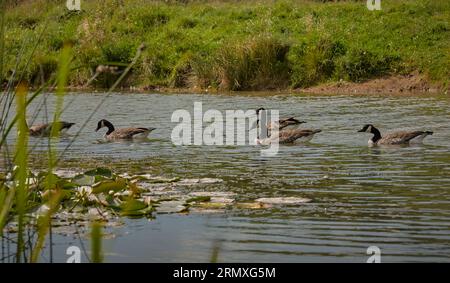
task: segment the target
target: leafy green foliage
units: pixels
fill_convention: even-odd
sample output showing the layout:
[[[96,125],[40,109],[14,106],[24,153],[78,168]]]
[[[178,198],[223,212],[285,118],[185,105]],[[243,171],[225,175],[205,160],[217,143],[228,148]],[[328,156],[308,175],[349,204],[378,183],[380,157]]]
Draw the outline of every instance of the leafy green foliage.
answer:
[[[290,58],[291,62],[299,62],[292,66],[292,73],[291,78],[293,87],[301,87],[313,85],[331,79],[336,69],[337,60],[346,53],[346,46],[339,41],[334,41],[327,39],[322,39],[314,44],[301,44],[292,49],[290,53]]]
[[[129,63],[138,45],[142,42],[146,43],[147,49],[126,80],[126,84],[135,86],[206,87],[221,87],[234,90],[280,88],[288,86],[303,87],[331,80],[347,79],[355,82],[390,74],[408,73],[417,70],[429,76],[432,80],[448,82],[450,67],[450,35],[449,17],[450,4],[447,0],[393,1],[384,2],[382,11],[369,11],[361,1],[342,1],[338,3],[323,3],[319,1],[265,1],[257,4],[253,2],[205,1],[200,2],[131,0],[123,2],[118,9],[116,1],[88,1],[83,4],[83,13],[70,13],[61,5],[48,1],[28,1],[15,7],[9,7],[6,19],[4,68],[3,75],[14,69],[15,57],[23,47],[29,53],[40,32],[44,31],[38,47],[25,76],[26,81],[37,85],[50,78],[55,71],[55,52],[62,48],[63,42],[73,42],[77,69],[68,83],[72,85],[84,85],[98,65],[113,62],[119,64]]]

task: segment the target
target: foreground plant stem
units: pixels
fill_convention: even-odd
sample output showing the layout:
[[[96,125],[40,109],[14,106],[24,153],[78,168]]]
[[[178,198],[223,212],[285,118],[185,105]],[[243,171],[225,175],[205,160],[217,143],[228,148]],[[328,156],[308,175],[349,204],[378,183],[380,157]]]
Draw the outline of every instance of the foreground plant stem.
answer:
[[[21,256],[24,249],[24,220],[27,198],[27,182],[28,144],[28,128],[26,122],[26,94],[27,94],[25,86],[22,85],[18,87],[16,94],[16,102],[18,117],[17,125],[18,127],[18,136],[16,146],[16,151],[14,161],[16,168],[14,174],[16,197],[16,210],[18,218],[18,230],[17,241],[16,262],[21,263]]]

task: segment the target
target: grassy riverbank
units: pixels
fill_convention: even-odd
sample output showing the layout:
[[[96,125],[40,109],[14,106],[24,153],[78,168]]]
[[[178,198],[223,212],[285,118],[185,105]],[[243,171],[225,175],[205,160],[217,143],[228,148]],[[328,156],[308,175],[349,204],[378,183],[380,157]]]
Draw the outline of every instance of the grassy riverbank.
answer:
[[[357,83],[380,77],[418,73],[429,81],[448,89],[450,74],[450,2],[446,0],[382,1],[382,11],[369,11],[364,1],[327,2],[317,1],[165,1],[131,0],[81,1],[82,12],[71,12],[66,9],[64,1],[47,1],[37,0],[9,6],[6,11],[4,40],[5,46],[3,78],[9,78],[16,65],[18,54],[22,54],[18,70],[23,71],[23,79],[37,87],[56,73],[58,53],[65,42],[72,42],[75,55],[68,86],[75,87],[85,86],[100,64],[119,67],[102,73],[92,82],[91,87],[106,87],[116,80],[122,70],[133,58],[139,45],[144,42],[147,47],[122,85],[148,89],[161,87],[172,88],[247,90],[305,88],[326,83],[344,81]]]

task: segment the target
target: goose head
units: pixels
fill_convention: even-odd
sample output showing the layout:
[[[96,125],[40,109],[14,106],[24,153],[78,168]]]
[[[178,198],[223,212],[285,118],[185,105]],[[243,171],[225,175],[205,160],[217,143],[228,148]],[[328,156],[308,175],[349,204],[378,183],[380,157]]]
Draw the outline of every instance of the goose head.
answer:
[[[257,109],[256,110],[256,115],[259,115],[259,112],[267,109],[264,109],[266,108],[261,107]]]
[[[265,111],[266,109],[262,107],[261,107],[257,109],[256,110],[256,115],[257,119],[256,126],[260,125],[259,124],[259,115],[261,111]]]
[[[382,138],[380,131],[371,124],[366,124],[362,129],[357,132],[364,132],[373,134],[373,136],[368,142],[370,146],[377,144]]]
[[[114,127],[111,122],[110,122],[105,119],[103,119],[99,121],[97,125],[96,132],[100,130],[101,128],[105,127],[109,128],[108,129],[107,135],[108,134],[114,131],[115,130]]]
[[[368,124],[364,125],[362,129],[357,132],[359,132],[374,133],[376,129],[372,124]]]

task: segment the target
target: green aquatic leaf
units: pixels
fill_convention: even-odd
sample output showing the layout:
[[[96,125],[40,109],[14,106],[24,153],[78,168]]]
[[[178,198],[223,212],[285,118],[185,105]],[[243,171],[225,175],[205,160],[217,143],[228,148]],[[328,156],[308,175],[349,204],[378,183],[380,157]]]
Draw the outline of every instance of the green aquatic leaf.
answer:
[[[127,216],[136,217],[143,216],[151,214],[154,210],[155,209],[151,206],[149,206],[143,209],[138,210],[122,211],[121,214],[123,216]]]
[[[60,190],[56,190],[52,189],[50,190],[46,190],[42,192],[42,200],[47,201],[52,198],[55,194],[59,194],[62,201],[63,200],[67,200],[71,198],[73,192],[70,190],[64,189]]]
[[[132,211],[139,210],[143,209],[147,207],[147,204],[146,204],[142,201],[134,199],[129,199],[129,200],[121,204],[120,209],[123,211]]]
[[[51,173],[47,173],[43,178],[42,182],[39,183],[42,183],[44,188],[48,189],[52,189],[56,187],[57,187],[59,181],[61,180],[60,177],[55,174]]]
[[[175,200],[171,201],[167,201],[161,202],[158,204],[156,209],[157,213],[177,213],[186,212],[187,210],[187,208],[184,201],[180,201]]]
[[[115,197],[110,195],[106,195],[105,200],[105,205],[110,207],[111,208],[116,210],[120,210],[120,206],[121,202],[118,198]]]
[[[188,198],[190,199],[186,200],[186,203],[199,202],[207,202],[211,200],[211,197],[209,196],[195,196],[197,197]]]
[[[255,202],[258,202],[266,204],[283,204],[290,205],[306,203],[311,202],[312,200],[307,198],[297,197],[274,197],[272,198],[260,198],[255,200]]]
[[[225,203],[213,202],[204,202],[202,203],[198,203],[196,206],[207,209],[221,209],[226,207],[230,204]]]
[[[118,178],[117,180],[110,180],[102,181],[94,185],[93,188],[92,193],[96,194],[101,193],[107,193],[110,191],[116,192],[120,190],[125,189],[127,185],[126,180],[122,178]]]
[[[272,206],[269,204],[267,204],[259,202],[243,202],[239,203],[236,203],[236,208],[243,209],[258,209],[269,208]]]
[[[129,200],[121,204],[119,208],[121,209],[121,215],[126,216],[141,216],[149,214],[154,211],[153,207],[150,205],[148,205],[142,201],[134,199],[129,199]]]
[[[182,179],[178,177],[173,177],[175,178],[155,178],[147,179],[147,182],[150,183],[154,184],[157,183],[170,183],[177,182]]]
[[[107,178],[112,178],[113,174],[111,170],[107,168],[104,168],[100,167],[98,168],[84,172],[84,175],[97,177],[100,176]]]
[[[62,179],[58,182],[58,186],[63,189],[68,190],[74,189],[80,186],[80,185],[71,181],[63,179]]]
[[[94,184],[96,182],[95,177],[96,176],[84,175],[86,174],[82,174],[75,176],[72,180],[72,182],[77,184],[80,186],[90,186]]]

